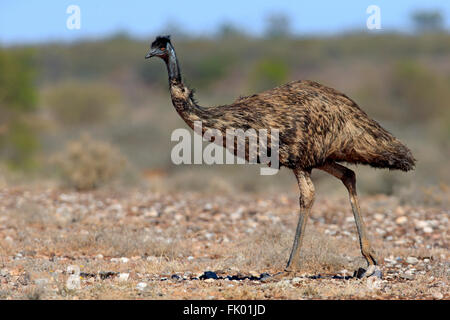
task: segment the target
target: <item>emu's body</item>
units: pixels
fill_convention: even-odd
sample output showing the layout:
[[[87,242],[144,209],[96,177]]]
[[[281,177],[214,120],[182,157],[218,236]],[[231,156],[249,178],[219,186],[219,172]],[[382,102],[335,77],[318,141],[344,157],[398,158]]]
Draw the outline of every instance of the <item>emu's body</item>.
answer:
[[[298,261],[300,248],[307,219],[314,200],[314,187],[310,177],[311,169],[316,168],[329,173],[341,180],[348,190],[352,207],[360,239],[361,250],[369,265],[376,265],[376,257],[369,243],[361,215],[356,194],[356,181],[354,172],[338,163],[343,162],[368,165],[379,168],[397,169],[407,171],[413,169],[415,161],[409,149],[372,119],[352,100],[342,93],[312,81],[295,81],[255,95],[240,98],[230,105],[205,108],[198,105],[193,98],[193,92],[183,84],[175,52],[168,37],[159,37],[152,43],[151,50],[147,57],[158,56],[165,61],[168,69],[170,90],[173,104],[179,114],[192,129],[195,121],[201,121],[203,130],[218,129],[224,134],[227,129],[279,129],[279,165],[292,169],[297,179],[300,191],[300,215],[293,246],[286,269],[290,270]]]

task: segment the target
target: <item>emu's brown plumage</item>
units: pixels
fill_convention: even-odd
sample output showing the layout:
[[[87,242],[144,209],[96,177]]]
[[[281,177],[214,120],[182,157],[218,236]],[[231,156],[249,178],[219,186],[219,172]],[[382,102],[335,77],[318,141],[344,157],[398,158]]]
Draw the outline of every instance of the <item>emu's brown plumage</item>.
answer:
[[[205,108],[198,105],[193,98],[193,92],[183,84],[176,56],[168,36],[158,38],[151,44],[151,50],[146,58],[157,56],[163,59],[166,63],[169,74],[170,91],[173,104],[179,114],[192,129],[195,121],[201,121],[203,130],[218,129],[225,135],[226,129],[279,129],[279,165],[292,169],[296,176],[300,191],[300,217],[289,261],[286,269],[290,270],[292,266],[296,264],[307,218],[314,200],[314,188],[309,174],[314,167],[329,173],[342,180],[348,191],[360,238],[361,250],[369,265],[376,265],[375,255],[369,244],[357,199],[354,172],[337,163],[342,162],[368,165],[378,168],[397,169],[407,171],[413,169],[415,161],[409,149],[372,119],[350,98],[334,89],[322,85],[313,81],[295,81],[255,95],[240,98],[230,105]]]

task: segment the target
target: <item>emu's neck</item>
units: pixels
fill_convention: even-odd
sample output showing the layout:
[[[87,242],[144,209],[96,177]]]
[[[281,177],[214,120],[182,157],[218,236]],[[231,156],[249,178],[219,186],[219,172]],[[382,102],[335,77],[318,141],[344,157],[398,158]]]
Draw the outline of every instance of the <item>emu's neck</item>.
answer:
[[[172,47],[170,43],[168,43],[167,48],[168,52],[168,56],[165,60],[169,76],[169,82],[175,81],[181,83],[182,81],[178,62],[174,48]]]
[[[204,108],[197,105],[193,99],[193,92],[184,85],[182,81],[178,61],[173,47],[168,43],[168,56],[165,60],[168,72],[171,97],[173,105],[179,114],[192,129],[194,125],[194,121],[202,121],[205,115]]]

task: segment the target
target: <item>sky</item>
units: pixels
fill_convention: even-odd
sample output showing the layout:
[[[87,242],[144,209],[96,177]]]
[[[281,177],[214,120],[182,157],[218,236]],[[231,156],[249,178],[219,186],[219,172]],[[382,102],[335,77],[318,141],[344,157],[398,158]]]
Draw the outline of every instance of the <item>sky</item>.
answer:
[[[358,29],[366,29],[366,21],[370,14],[366,13],[367,6],[376,5],[380,7],[381,30],[372,30],[372,32],[395,30],[406,32],[411,32],[411,13],[417,10],[440,10],[444,17],[445,27],[450,30],[450,0],[344,0],[340,1],[282,0],[267,1],[263,0],[231,0],[219,1],[211,0],[185,1],[171,0],[167,1],[159,0],[130,0],[124,1],[108,0],[0,0],[0,45],[56,41],[70,41],[86,38],[96,38],[110,35],[123,30],[133,36],[145,38],[158,33],[163,33],[168,25],[177,25],[181,31],[198,35],[213,35],[219,25],[225,22],[233,24],[252,34],[258,35],[263,33],[267,16],[276,13],[284,13],[290,18],[292,31],[299,35],[318,34],[333,34]],[[70,5],[77,5],[80,9],[80,29],[68,29],[66,23],[71,14],[65,12]]]

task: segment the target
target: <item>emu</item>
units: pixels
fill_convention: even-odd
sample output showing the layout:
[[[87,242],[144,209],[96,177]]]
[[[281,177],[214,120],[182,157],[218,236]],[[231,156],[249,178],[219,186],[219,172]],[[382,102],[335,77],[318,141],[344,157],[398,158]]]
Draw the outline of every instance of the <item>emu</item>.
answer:
[[[279,164],[292,170],[295,175],[300,193],[299,201],[300,213],[292,249],[284,272],[291,272],[298,268],[301,246],[305,231],[306,223],[314,201],[315,189],[310,176],[312,169],[320,169],[341,180],[347,189],[359,237],[360,250],[368,265],[364,276],[374,275],[377,268],[377,256],[370,243],[361,213],[356,190],[356,181],[355,172],[339,163],[361,164],[379,168],[396,169],[406,171],[413,169],[416,161],[408,148],[371,118],[351,99],[339,91],[309,80],[293,81],[267,91],[238,99],[233,104],[206,108],[198,105],[193,96],[193,91],[183,84],[177,57],[169,36],[159,36],[151,43],[150,50],[144,58],[160,57],[167,65],[171,98],[175,109],[185,122],[193,129],[194,121],[202,121],[204,131],[209,128],[220,130],[224,136],[227,128],[238,129],[279,129]],[[245,157],[249,157],[246,149]]]

